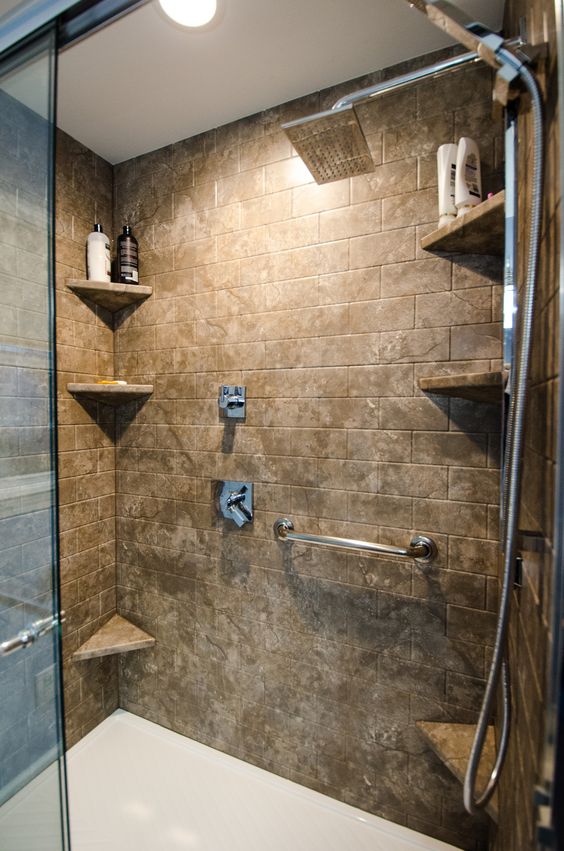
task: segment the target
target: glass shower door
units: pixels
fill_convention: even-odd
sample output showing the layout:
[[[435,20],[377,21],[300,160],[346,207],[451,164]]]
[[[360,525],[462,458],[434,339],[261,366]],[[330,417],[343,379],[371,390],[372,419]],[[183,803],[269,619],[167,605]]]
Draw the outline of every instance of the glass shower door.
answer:
[[[54,379],[53,230],[54,106],[56,56],[54,28],[50,28],[0,58],[0,848],[4,851],[64,851],[68,847],[63,748],[59,609],[57,587],[56,455],[55,450]]]

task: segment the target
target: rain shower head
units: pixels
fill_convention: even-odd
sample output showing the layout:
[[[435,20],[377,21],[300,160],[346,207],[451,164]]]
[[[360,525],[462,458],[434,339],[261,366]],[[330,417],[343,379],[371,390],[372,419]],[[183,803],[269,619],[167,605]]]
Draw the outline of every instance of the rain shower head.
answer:
[[[375,166],[364,135],[352,104],[342,106],[284,124],[281,126],[318,184],[322,184],[348,177],[373,171]]]

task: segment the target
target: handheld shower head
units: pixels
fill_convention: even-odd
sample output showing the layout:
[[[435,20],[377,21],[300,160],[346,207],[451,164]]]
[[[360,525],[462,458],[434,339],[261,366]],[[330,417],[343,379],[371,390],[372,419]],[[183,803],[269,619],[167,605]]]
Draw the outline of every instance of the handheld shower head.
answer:
[[[281,126],[318,184],[322,184],[340,179],[373,171],[375,166],[363,132],[352,104],[335,108],[287,123]]]

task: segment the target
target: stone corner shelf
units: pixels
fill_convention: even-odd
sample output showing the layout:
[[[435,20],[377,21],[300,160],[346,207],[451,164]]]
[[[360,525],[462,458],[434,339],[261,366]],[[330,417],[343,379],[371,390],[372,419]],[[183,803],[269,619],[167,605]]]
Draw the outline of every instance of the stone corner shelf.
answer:
[[[425,741],[444,764],[459,781],[463,784],[475,732],[475,725],[470,724],[417,721],[416,726]],[[482,790],[486,784],[496,756],[495,731],[493,725],[489,725],[485,745],[478,773],[477,782],[478,791]],[[497,793],[492,798],[486,807],[486,811],[493,821],[497,823],[498,817],[498,808]]]
[[[503,190],[490,198],[483,202],[461,217],[455,219],[451,222],[422,238],[420,247],[430,252],[441,254],[477,254],[502,256],[504,249],[504,229],[505,225],[504,216],[505,193]]]
[[[113,283],[85,280],[72,280],[67,283],[67,288],[79,295],[101,306],[110,312],[114,313],[130,305],[144,300],[152,295],[152,287],[119,283]]]
[[[73,655],[73,660],[78,661],[138,650],[152,646],[156,643],[156,639],[129,621],[119,615],[115,614],[82,645]]]
[[[67,388],[68,392],[79,399],[86,399],[103,403],[115,407],[150,396],[154,390],[153,385],[138,385],[134,384],[120,385],[90,383],[86,384],[74,383],[68,383]]]
[[[473,401],[498,404],[502,402],[502,394],[506,379],[506,374],[500,370],[483,373],[470,373],[440,376],[424,377],[419,379],[419,388],[425,392],[438,395],[461,398]]]

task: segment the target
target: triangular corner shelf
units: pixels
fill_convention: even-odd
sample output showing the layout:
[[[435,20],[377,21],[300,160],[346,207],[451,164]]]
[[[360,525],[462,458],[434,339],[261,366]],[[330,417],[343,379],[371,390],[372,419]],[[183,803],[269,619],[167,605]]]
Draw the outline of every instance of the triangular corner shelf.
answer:
[[[155,638],[120,615],[115,614],[83,644],[73,653],[73,660],[79,661],[138,650],[152,646],[156,643]]]
[[[140,385],[134,384],[120,385],[116,384],[78,383],[68,383],[67,388],[68,392],[79,399],[86,399],[103,403],[115,407],[148,397],[153,393],[153,385]]]
[[[435,722],[426,721],[417,721],[416,726],[423,738],[440,760],[460,782],[464,782],[466,772],[476,728],[473,724]],[[480,790],[484,788],[496,758],[495,728],[491,724],[487,731],[486,739],[477,779],[477,785]],[[498,817],[498,808],[497,793],[490,800],[486,807],[486,811],[493,821],[497,823]]]
[[[473,401],[494,404],[500,404],[502,400],[504,387],[507,379],[507,373],[500,371],[491,371],[483,373],[470,373],[451,375],[423,377],[419,379],[419,386],[421,390],[430,394],[460,398]]]
[[[504,234],[505,222],[504,218],[505,192],[502,190],[477,206],[464,215],[430,233],[421,240],[421,247],[430,252],[440,254],[477,254],[502,256],[504,249]]]
[[[133,304],[143,301],[152,295],[152,288],[147,286],[84,280],[70,280],[66,288],[113,313]]]

